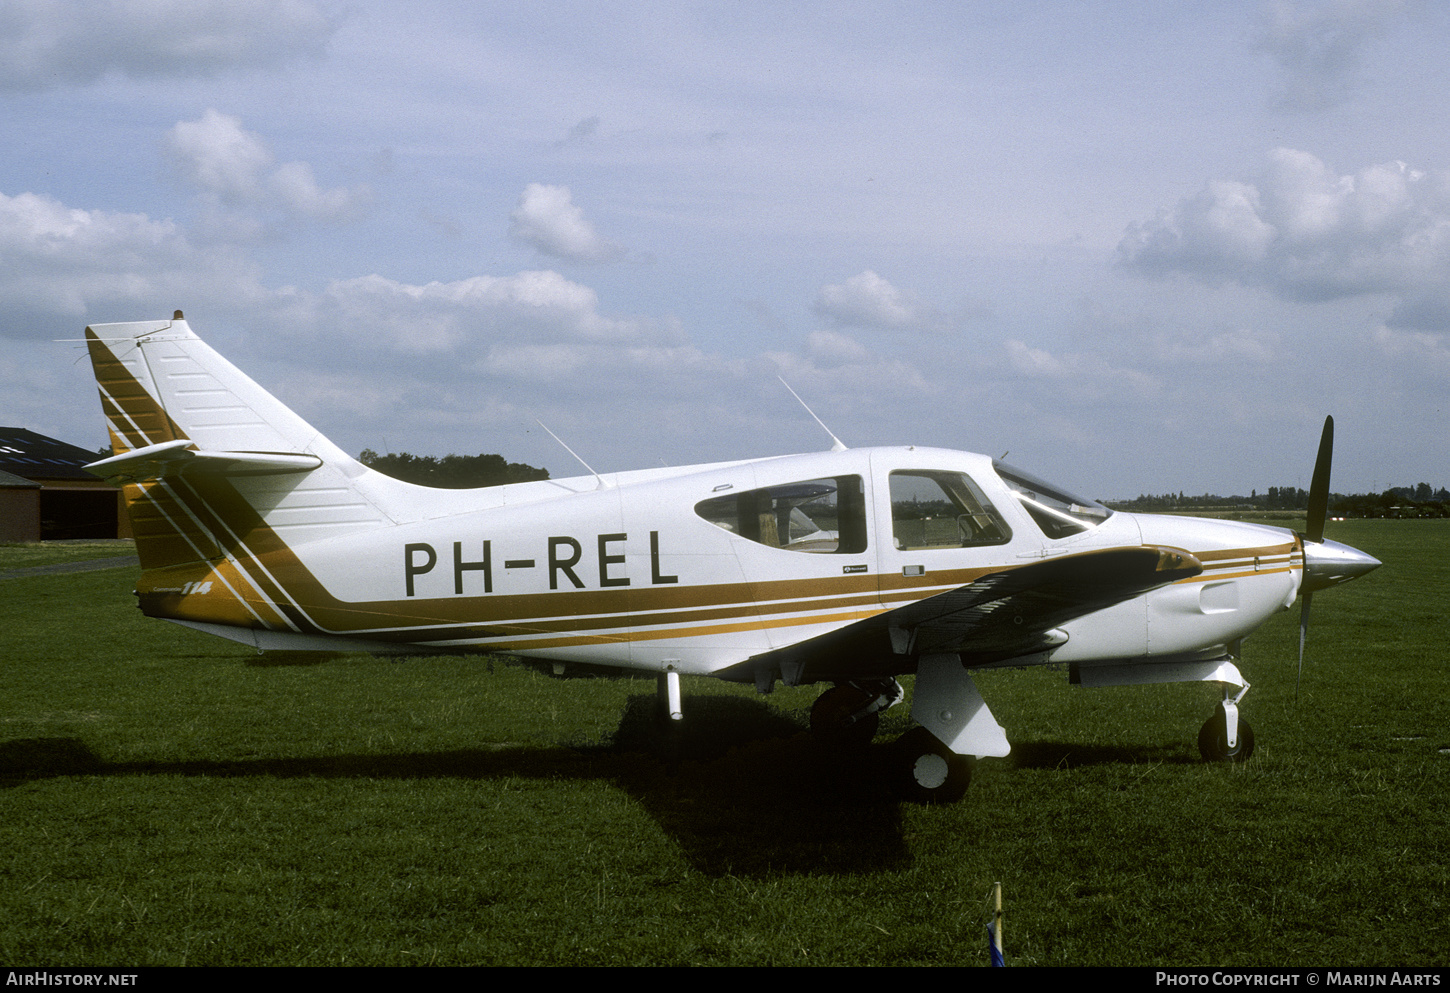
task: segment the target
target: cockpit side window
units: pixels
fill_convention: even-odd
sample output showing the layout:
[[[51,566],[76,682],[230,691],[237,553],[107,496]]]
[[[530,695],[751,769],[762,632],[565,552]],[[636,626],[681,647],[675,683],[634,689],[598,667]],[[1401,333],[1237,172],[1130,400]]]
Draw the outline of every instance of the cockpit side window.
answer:
[[[910,550],[994,545],[1008,542],[1011,537],[1010,528],[978,486],[964,473],[937,470],[903,470],[890,473],[890,482],[893,536],[897,549]]]
[[[1012,491],[1027,512],[1049,538],[1061,538],[1087,531],[1100,525],[1112,515],[1112,511],[1099,503],[1073,495],[1032,475],[995,460],[994,469]]]
[[[862,476],[849,475],[788,483],[711,498],[696,505],[696,513],[707,521],[742,537],[770,547],[792,551],[814,553],[859,554],[867,549],[866,505]]]

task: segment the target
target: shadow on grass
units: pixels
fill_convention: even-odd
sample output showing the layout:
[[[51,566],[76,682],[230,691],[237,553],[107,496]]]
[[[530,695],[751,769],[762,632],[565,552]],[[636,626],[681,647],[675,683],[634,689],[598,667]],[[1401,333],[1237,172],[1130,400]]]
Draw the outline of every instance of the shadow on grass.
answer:
[[[794,722],[752,699],[728,696],[690,696],[684,721],[672,724],[657,720],[655,697],[651,693],[630,698],[611,745],[585,751],[625,763],[616,780],[680,845],[698,870],[715,874],[759,875],[774,871],[823,872],[868,872],[898,869],[910,860],[903,838],[900,804],[890,789],[885,766],[886,745],[842,751],[825,747]]]
[[[0,743],[0,787],[60,776],[164,776],[405,779],[430,778],[610,781],[631,795],[677,844],[696,870],[713,875],[755,876],[782,872],[837,873],[887,871],[901,868],[911,858],[903,838],[900,806],[887,787],[884,744],[841,754],[822,747],[796,724],[756,701],[730,696],[691,696],[686,721],[672,726],[656,721],[654,693],[630,698],[611,744],[579,747],[511,745],[437,752],[223,760],[104,762],[77,738],[29,738]]]

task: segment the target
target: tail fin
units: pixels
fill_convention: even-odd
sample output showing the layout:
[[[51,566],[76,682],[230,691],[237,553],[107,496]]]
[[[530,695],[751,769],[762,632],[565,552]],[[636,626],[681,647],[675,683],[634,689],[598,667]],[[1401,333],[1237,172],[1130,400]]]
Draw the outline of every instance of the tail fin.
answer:
[[[123,485],[141,564],[147,570],[219,561],[263,530],[269,542],[296,545],[380,526],[392,520],[379,501],[379,487],[367,481],[376,475],[347,455],[197,337],[178,311],[175,320],[89,326],[85,333],[115,454],[86,468]]]

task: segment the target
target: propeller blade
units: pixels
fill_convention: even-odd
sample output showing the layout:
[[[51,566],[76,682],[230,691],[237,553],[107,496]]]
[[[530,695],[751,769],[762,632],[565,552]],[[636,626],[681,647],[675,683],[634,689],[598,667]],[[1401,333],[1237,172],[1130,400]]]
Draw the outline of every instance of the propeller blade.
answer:
[[[1306,639],[1312,596],[1312,592],[1305,592],[1302,596],[1299,641],[1298,671],[1296,677],[1296,689],[1295,700],[1298,701],[1303,669]]]
[[[1316,543],[1322,542],[1327,511],[1333,439],[1333,419],[1330,415],[1325,421],[1309,493],[1305,536],[1306,540]]]
[[[1311,484],[1307,509],[1305,539],[1306,543],[1322,544],[1327,513],[1333,442],[1333,416],[1326,416]],[[1297,703],[1302,677],[1305,649],[1312,597],[1312,590],[1304,589],[1301,595],[1302,600],[1299,639],[1299,651],[1295,698]],[[1308,555],[1306,550],[1304,581],[1309,578]]]

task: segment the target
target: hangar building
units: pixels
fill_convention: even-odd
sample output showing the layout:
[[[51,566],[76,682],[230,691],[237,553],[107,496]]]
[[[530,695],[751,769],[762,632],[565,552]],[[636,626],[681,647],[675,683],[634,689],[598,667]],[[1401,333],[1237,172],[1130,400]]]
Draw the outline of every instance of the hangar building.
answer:
[[[122,506],[120,491],[85,471],[82,467],[105,456],[101,454],[21,428],[0,427],[0,542],[28,542],[48,540],[131,537],[129,519]]]

